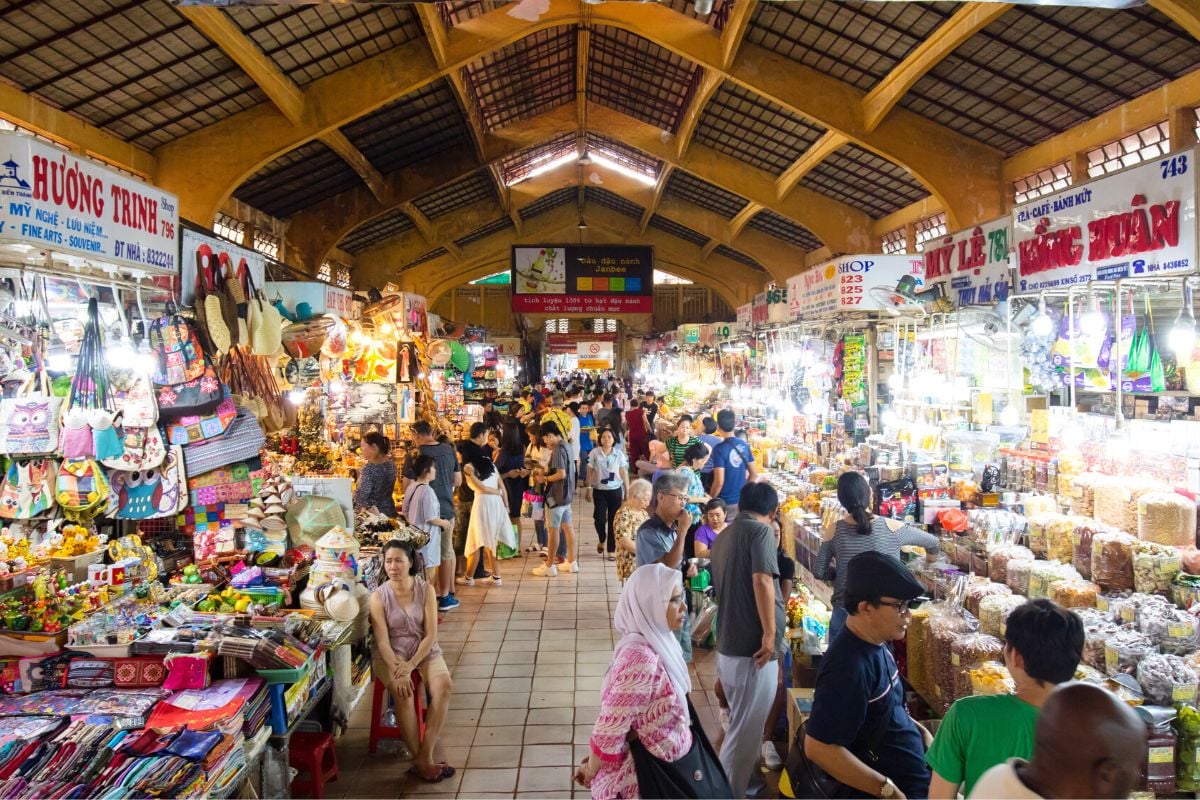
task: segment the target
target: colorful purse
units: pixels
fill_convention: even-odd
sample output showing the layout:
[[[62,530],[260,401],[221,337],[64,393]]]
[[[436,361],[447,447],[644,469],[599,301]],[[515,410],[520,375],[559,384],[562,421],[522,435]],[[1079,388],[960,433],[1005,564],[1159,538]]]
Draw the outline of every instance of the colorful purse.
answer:
[[[265,444],[265,435],[253,413],[246,409],[237,409],[235,418],[224,436],[189,445],[185,450],[186,460],[186,473],[189,478],[209,472],[228,465],[251,460],[258,457]]]
[[[89,518],[107,506],[109,495],[109,485],[102,469],[95,460],[87,458],[64,460],[57,474],[55,486],[55,498],[69,519]]]
[[[227,392],[211,366],[206,366],[201,376],[183,383],[160,387],[157,396],[157,400],[160,414],[174,418],[208,414],[218,407],[226,396]]]
[[[238,413],[238,409],[232,398],[226,397],[209,413],[184,416],[170,422],[165,425],[169,442],[173,445],[194,445],[222,437],[228,432]]]
[[[55,485],[58,467],[53,459],[33,459],[24,461],[15,461],[10,464],[3,485],[0,489],[0,517],[7,519],[29,519],[52,509],[55,503]]]
[[[154,426],[158,419],[158,408],[155,398],[155,393],[148,377],[139,371],[131,369],[109,367],[108,371],[114,409],[120,414],[121,424],[126,427],[144,428]]]
[[[157,426],[152,425],[148,427],[136,427],[126,426],[123,430],[123,452],[119,457],[102,459],[101,463],[111,469],[129,471],[147,470],[160,466],[166,456],[167,448],[163,441],[162,434]]]
[[[164,665],[162,656],[137,656],[125,658],[114,659],[114,682],[117,687],[126,688],[145,688],[161,686],[166,677],[166,669]]]
[[[108,514],[119,519],[140,520],[173,516],[179,512],[181,499],[186,499],[182,466],[182,448],[174,445],[167,455],[162,466],[131,472],[115,470],[110,473],[110,491]]]
[[[35,396],[5,399],[0,402],[0,450],[10,455],[50,455],[56,452],[60,435],[61,415],[63,402],[62,398],[47,395]]]
[[[257,496],[254,477],[255,471],[261,469],[261,462],[257,460],[235,463],[187,479],[190,504],[201,506],[244,502]]]
[[[157,360],[155,371],[151,376],[153,383],[160,386],[174,386],[203,377],[207,365],[201,343],[187,321],[175,311],[171,311],[151,324],[149,334],[150,347]]]
[[[68,666],[66,684],[70,688],[77,688],[92,689],[114,686],[114,666],[112,662],[106,659],[100,659],[88,657],[84,658],[72,658]]]

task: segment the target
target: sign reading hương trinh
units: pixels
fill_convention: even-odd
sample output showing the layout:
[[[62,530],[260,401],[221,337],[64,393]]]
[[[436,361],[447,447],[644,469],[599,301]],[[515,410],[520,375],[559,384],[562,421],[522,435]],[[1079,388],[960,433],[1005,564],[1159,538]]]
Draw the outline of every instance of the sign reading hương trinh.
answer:
[[[150,273],[178,273],[178,202],[174,195],[27,135],[10,131],[0,131],[0,201],[0,241],[20,243],[97,262],[130,267]]]
[[[1196,187],[1196,150],[1177,152],[1021,205],[1013,209],[1013,223],[1018,262],[1016,289],[1022,292],[1075,285],[1097,280],[1184,273],[1194,270],[1197,262]]]

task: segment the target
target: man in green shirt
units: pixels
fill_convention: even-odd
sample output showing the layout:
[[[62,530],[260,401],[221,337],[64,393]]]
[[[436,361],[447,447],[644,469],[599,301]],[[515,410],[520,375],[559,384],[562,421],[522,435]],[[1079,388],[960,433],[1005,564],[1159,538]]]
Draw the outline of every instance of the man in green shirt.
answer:
[[[966,697],[955,702],[943,720],[925,758],[933,773],[929,791],[930,800],[955,800],[961,788],[963,796],[969,796],[976,782],[987,770],[1012,758],[1030,759],[1034,750],[1036,722],[1042,706],[1056,686],[1073,678],[1082,653],[1084,634],[1082,622],[1078,615],[1043,598],[1022,604],[1010,614],[1006,622],[1004,660],[1016,686],[1016,694]]]

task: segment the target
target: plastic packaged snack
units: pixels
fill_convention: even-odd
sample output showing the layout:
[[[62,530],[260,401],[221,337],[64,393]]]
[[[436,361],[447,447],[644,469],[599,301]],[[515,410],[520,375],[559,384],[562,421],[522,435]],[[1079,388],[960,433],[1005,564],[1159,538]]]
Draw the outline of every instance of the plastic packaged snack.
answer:
[[[1072,534],[1072,563],[1084,578],[1091,580],[1093,539],[1096,533],[1110,529],[1089,518],[1081,517],[1076,517],[1076,522]]]
[[[1077,668],[1074,676],[1074,680],[1101,685],[1105,683],[1106,677],[1103,672],[1085,664],[1081,663]]]
[[[1068,608],[1094,608],[1099,591],[1099,587],[1093,582],[1080,579],[1078,580],[1064,580],[1056,581],[1050,585],[1049,599],[1058,604]]]
[[[994,661],[989,661],[969,670],[968,673],[973,695],[987,695],[1010,694],[1015,693],[1015,684],[1004,664]]]
[[[1177,548],[1152,542],[1140,541],[1133,549],[1134,588],[1138,592],[1158,594],[1168,597],[1172,597],[1172,582],[1182,569],[1182,556]]]
[[[1140,498],[1147,494],[1172,494],[1167,486],[1160,482],[1149,479],[1133,477],[1106,477],[1096,484],[1094,517],[1099,521],[1125,531],[1139,531],[1139,516]],[[1167,544],[1172,542],[1152,538],[1147,540]],[[1194,538],[1195,524],[1193,507],[1193,518],[1191,527]]]
[[[1105,673],[1110,676],[1120,673],[1135,674],[1138,662],[1147,656],[1156,652],[1156,648],[1148,637],[1136,630],[1130,629],[1121,629],[1108,638],[1105,645]]]
[[[1132,591],[1121,591],[1123,592],[1103,593],[1097,596],[1096,609],[1101,612],[1103,612],[1108,620],[1120,623],[1119,612],[1119,608],[1120,602],[1131,595]]]
[[[989,596],[1010,596],[1013,592],[1007,585],[987,580],[974,581],[968,586],[964,599],[965,608],[978,617],[980,609],[980,601]]]
[[[1165,609],[1171,608],[1171,604],[1161,596],[1142,593],[1133,593],[1113,603],[1115,618],[1120,623],[1131,623],[1139,626],[1145,608],[1156,606]]]
[[[1200,621],[1190,613],[1170,606],[1157,604],[1143,606],[1138,613],[1138,629],[1165,653],[1179,655],[1192,652],[1200,641]]]
[[[954,663],[952,650],[954,642],[975,630],[977,624],[974,619],[947,606],[943,613],[935,613],[930,617],[931,639],[930,659],[932,668],[931,672],[933,680],[932,697],[925,698],[937,707],[936,709],[941,715],[947,711],[955,698],[956,676],[957,669]]]
[[[960,635],[951,645],[951,663],[954,670],[954,699],[972,695],[973,689],[970,671],[989,661],[1001,661],[1003,657],[1003,642],[996,637],[981,633]]]
[[[1061,580],[1082,580],[1072,565],[1056,561],[1036,561],[1031,569],[1028,589],[1026,596],[1031,599],[1048,598],[1051,584]]]
[[[1094,534],[1093,540],[1091,572],[1093,580],[1107,592],[1130,591],[1134,588],[1132,554],[1132,550],[1138,539],[1122,531],[1099,531]]]
[[[928,604],[915,609],[912,613],[906,639],[906,654],[909,681],[918,694],[925,698],[933,697],[930,652],[931,645],[930,632],[930,616],[936,605]]]
[[[979,612],[980,630],[984,633],[1000,638],[1004,637],[1006,620],[1011,612],[1026,602],[1025,598],[1018,595],[989,595],[981,599],[979,605]],[[912,628],[910,624],[910,637]]]
[[[1006,543],[990,548],[988,554],[988,575],[994,582],[1007,584],[1008,572],[1008,564],[1015,560],[1034,560],[1033,552],[1021,545]]]
[[[1030,578],[1033,566],[1037,563],[1034,559],[1024,560],[1015,559],[1008,562],[1007,567],[1008,571],[1007,584],[1014,592],[1023,595],[1028,595]]]
[[[1071,506],[1073,513],[1090,517],[1094,515],[1095,501],[1094,497],[1097,483],[1103,476],[1096,473],[1082,473],[1072,478],[1071,491]]]
[[[1200,681],[1200,677],[1180,656],[1169,654],[1151,654],[1142,659],[1137,667],[1136,677],[1148,701],[1153,704],[1167,706],[1180,703],[1194,705],[1197,697],[1197,685]]]
[[[1196,546],[1196,505],[1194,501],[1173,492],[1146,492],[1137,499],[1137,525],[1138,535],[1141,540],[1174,547]]]
[[[1085,636],[1084,645],[1080,662],[1098,670],[1105,670],[1105,649],[1107,641],[1122,628],[1117,624],[1108,620],[1108,622],[1085,622],[1084,628]]]

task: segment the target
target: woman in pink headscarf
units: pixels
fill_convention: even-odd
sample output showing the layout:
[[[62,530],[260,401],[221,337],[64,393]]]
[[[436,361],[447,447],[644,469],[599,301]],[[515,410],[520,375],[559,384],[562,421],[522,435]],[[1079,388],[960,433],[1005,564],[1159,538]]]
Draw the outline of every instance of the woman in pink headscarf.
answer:
[[[686,610],[680,571],[655,562],[636,569],[623,588],[613,624],[622,635],[601,688],[601,708],[590,738],[590,755],[576,768],[575,782],[590,789],[594,799],[639,798],[637,776],[627,737],[632,729],[651,755],[668,762],[677,761],[691,750],[693,741],[687,696],[690,686],[688,670],[675,632],[682,628]]]

